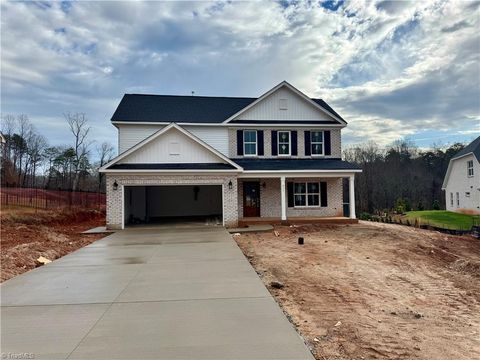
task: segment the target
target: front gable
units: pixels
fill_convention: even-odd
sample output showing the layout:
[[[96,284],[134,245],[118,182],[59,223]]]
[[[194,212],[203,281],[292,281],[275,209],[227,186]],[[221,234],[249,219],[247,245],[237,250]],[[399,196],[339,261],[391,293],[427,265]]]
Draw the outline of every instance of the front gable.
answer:
[[[155,133],[146,139],[120,155],[101,168],[102,172],[117,168],[130,168],[124,165],[145,165],[153,164],[172,165],[186,164],[196,168],[195,164],[224,164],[233,169],[241,169],[240,167],[222,154],[187,131],[176,124],[171,124]],[[131,170],[139,167],[131,166]]]
[[[281,83],[233,116],[225,121],[225,123],[234,123],[240,121],[289,121],[293,122],[298,121],[322,121],[345,125],[346,123],[341,119],[322,107],[317,103],[286,82]]]
[[[160,136],[155,139],[124,158],[118,164],[126,163],[130,164],[135,163],[213,163],[224,162],[223,160],[200,144],[179,131],[175,128],[171,128]]]

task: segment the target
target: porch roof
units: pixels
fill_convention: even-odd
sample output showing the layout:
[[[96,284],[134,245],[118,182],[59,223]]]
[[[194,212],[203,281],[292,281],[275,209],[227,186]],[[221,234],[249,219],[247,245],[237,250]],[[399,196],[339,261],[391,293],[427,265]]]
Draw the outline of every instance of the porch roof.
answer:
[[[269,159],[247,158],[236,159],[231,159],[246,171],[301,171],[324,170],[330,170],[334,171],[339,170],[362,170],[359,166],[342,160],[337,158],[331,159]]]

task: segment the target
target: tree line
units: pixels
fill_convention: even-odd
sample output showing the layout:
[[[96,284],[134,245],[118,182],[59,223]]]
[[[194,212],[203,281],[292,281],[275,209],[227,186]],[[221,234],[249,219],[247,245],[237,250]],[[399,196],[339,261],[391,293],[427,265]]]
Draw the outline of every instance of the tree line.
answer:
[[[1,132],[5,141],[1,145],[1,185],[11,187],[36,187],[40,188],[79,191],[98,191],[103,192],[105,188],[105,180],[103,174],[99,173],[98,169],[112,159],[114,155],[114,148],[110,143],[106,142],[99,144],[90,139],[90,128],[86,115],[82,113],[64,113],[65,125],[69,130],[71,135],[71,142],[63,145],[51,146],[46,138],[40,134],[25,114],[15,115],[4,115],[1,119]]]
[[[37,131],[26,115],[2,115],[1,131],[5,139],[1,152],[1,186],[35,187],[79,191],[105,191],[105,177],[97,170],[112,159],[114,154],[114,147],[107,142],[99,144],[91,140],[90,128],[86,115],[82,113],[64,113],[65,123],[71,134],[71,143],[57,146],[50,146],[46,138]],[[450,159],[465,146],[459,142],[445,148],[435,146],[427,150],[419,150],[412,141],[398,140],[385,149],[373,142],[351,146],[344,150],[343,158],[360,166],[364,172],[357,174],[355,179],[356,207],[358,213],[365,212],[372,213],[388,211],[394,209],[400,210],[445,208],[445,197],[441,187]]]
[[[364,144],[352,146],[344,150],[344,159],[360,166],[364,172],[356,175],[355,182],[356,208],[358,213],[365,212],[372,213],[387,212],[393,210],[400,212],[412,210],[445,209],[445,195],[441,189],[450,159],[459,151],[464,148],[464,144],[456,143],[447,148],[443,148],[434,145],[430,150],[419,150],[411,140],[399,140],[386,148],[381,148],[374,142],[368,142]]]

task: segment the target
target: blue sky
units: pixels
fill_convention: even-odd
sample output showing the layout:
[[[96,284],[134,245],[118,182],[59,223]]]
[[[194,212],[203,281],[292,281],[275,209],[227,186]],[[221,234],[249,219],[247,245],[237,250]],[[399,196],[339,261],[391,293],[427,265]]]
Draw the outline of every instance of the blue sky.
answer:
[[[471,140],[480,134],[480,2],[454,1],[332,1],[321,2],[113,2],[5,2],[1,3],[1,108],[2,114],[27,114],[36,127],[55,145],[67,142],[69,136],[62,113],[85,112],[90,120],[95,141],[116,143],[116,131],[109,121],[123,93],[191,94],[192,89],[198,95],[259,96],[281,81],[286,80],[311,97],[322,97],[350,123],[342,138],[346,145],[372,140],[383,146],[402,137],[412,138],[420,147]]]

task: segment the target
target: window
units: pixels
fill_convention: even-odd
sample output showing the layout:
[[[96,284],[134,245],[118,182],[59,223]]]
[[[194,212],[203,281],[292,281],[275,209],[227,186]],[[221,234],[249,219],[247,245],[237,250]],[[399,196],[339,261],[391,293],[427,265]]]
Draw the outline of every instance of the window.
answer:
[[[450,204],[453,208],[454,204],[454,200],[453,193],[450,193]]]
[[[459,192],[456,192],[456,204],[458,208],[460,205]]]
[[[467,160],[467,173],[468,177],[473,177],[474,173],[473,164],[473,160],[469,160],[468,162]]]
[[[290,132],[288,131],[278,131],[278,155],[290,155]]]
[[[288,106],[287,99],[279,99],[279,109],[282,110],[287,110],[288,108]]]
[[[257,154],[257,131],[255,130],[245,130],[243,131],[244,141],[244,155],[247,156],[256,156]]]
[[[320,187],[318,182],[310,182],[306,183],[294,183],[294,207],[318,207],[320,203]]]
[[[311,154],[314,155],[322,155],[324,154],[324,150],[323,131],[312,131],[311,134]]]

